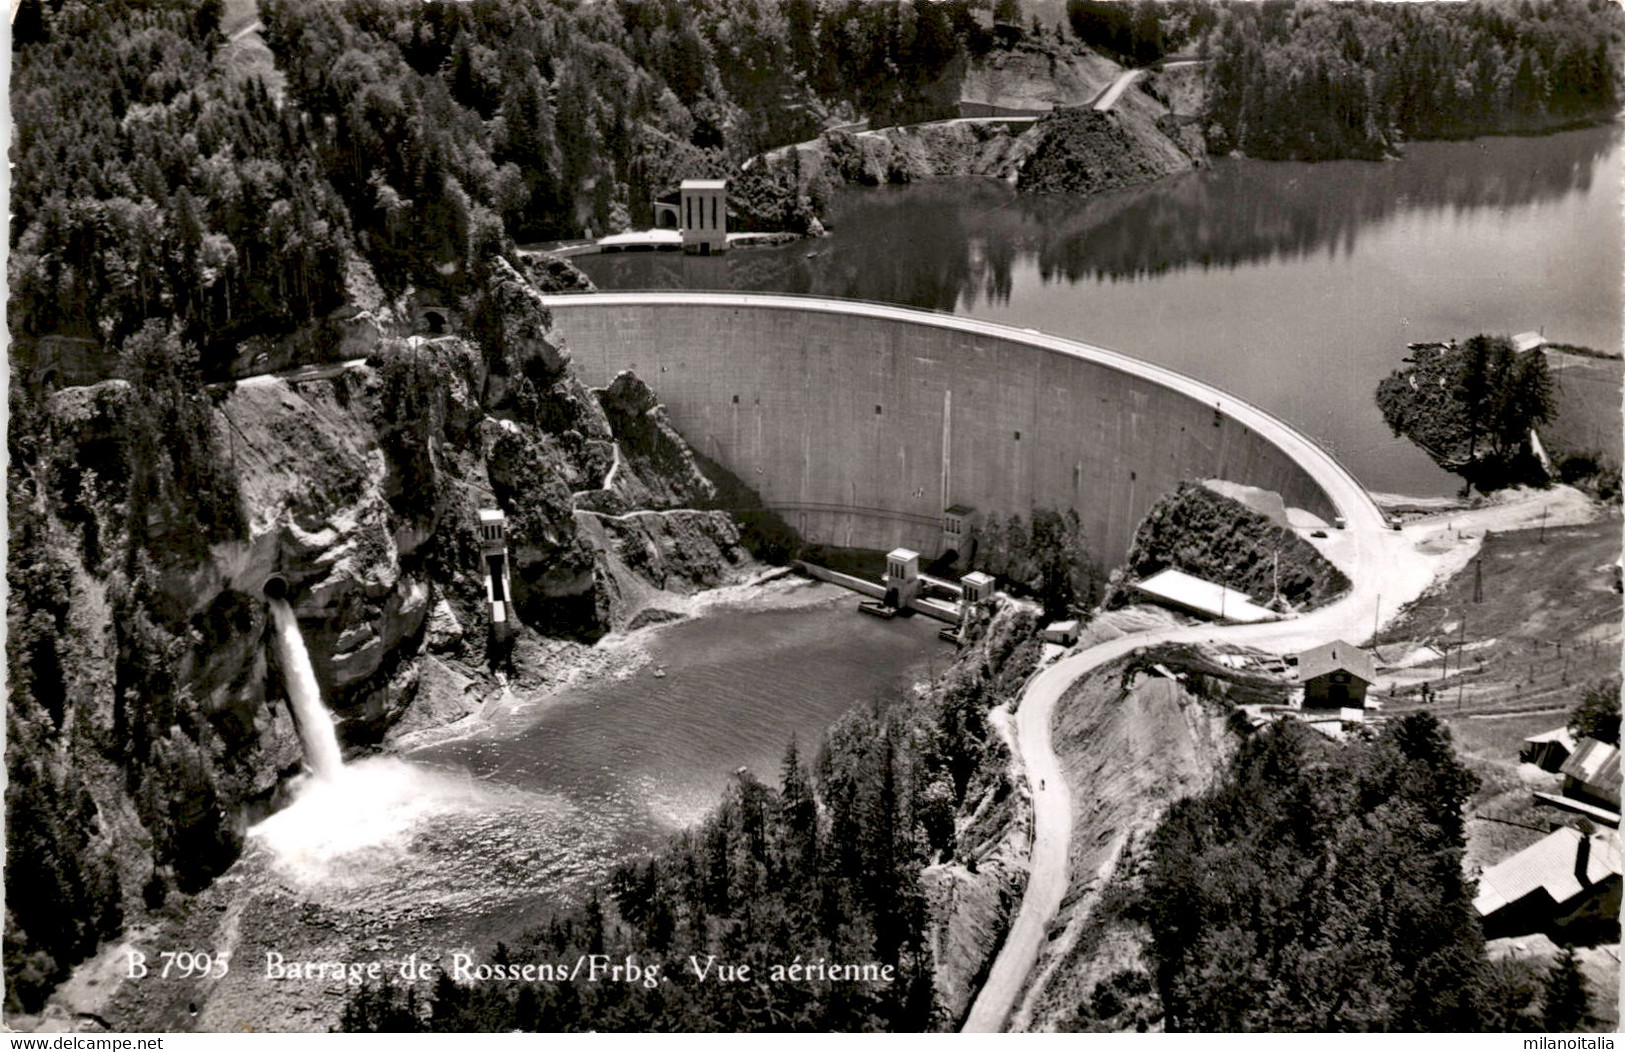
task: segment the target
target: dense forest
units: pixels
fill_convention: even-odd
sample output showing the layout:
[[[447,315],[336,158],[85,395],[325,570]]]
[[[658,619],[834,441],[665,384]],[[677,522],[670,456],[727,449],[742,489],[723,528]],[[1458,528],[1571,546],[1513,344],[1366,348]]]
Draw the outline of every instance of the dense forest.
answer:
[[[504,0],[421,4],[264,0],[259,11],[275,70],[227,62],[221,2],[23,0],[15,25],[12,106],[15,125],[10,324],[17,335],[68,333],[116,346],[151,318],[173,320],[202,353],[205,372],[249,334],[282,334],[325,314],[347,296],[347,260],[360,257],[389,294],[411,285],[461,292],[477,262],[511,242],[581,235],[648,221],[651,201],[686,176],[727,174],[756,150],[815,134],[830,116],[866,115],[881,122],[942,115],[955,99],[955,72],[994,41],[961,0],[896,4],[642,1],[579,5]],[[765,168],[735,175],[734,206],[748,220],[803,226],[819,201]]]
[[[1617,111],[1621,98],[1619,52],[1625,20],[1618,5],[1601,0],[1520,0],[1516,3],[1413,4],[1295,2],[1208,4],[1180,0],[1068,0],[1069,25],[1077,38],[1132,65],[1152,64],[1178,51],[1208,59],[1206,127],[1210,149],[1268,159],[1382,158],[1396,151],[1405,140],[1467,137],[1489,133],[1543,130],[1601,119]]]
[[[1207,793],[1173,804],[1153,839],[1142,904],[1151,929],[1155,979],[1168,1030],[1238,1031],[1447,1030],[1503,1029],[1514,1006],[1503,998],[1485,958],[1482,937],[1472,905],[1472,884],[1463,876],[1464,808],[1478,781],[1455,757],[1448,731],[1429,714],[1397,719],[1373,741],[1330,742],[1295,722],[1278,723],[1244,743],[1224,781]]]
[[[1460,344],[1416,346],[1410,366],[1393,372],[1377,388],[1376,401],[1393,433],[1411,439],[1444,468],[1461,476],[1470,485],[1485,491],[1523,483],[1544,484],[1547,474],[1530,449],[1531,428],[1550,419],[1555,410],[1548,364],[1543,351],[1516,352],[1509,337],[1480,334]]]
[[[47,429],[32,390],[11,386],[8,650],[8,1004],[31,1006],[122,923],[125,909],[205,886],[237,852],[206,771],[223,744],[177,683],[193,652],[242,644],[250,618],[239,596],[188,619],[168,611],[153,581],[186,576],[209,544],[242,536],[237,493],[221,473],[205,380],[220,378],[244,347],[302,332],[316,353],[337,342],[331,312],[362,295],[423,290],[465,307],[471,337],[497,350],[505,339],[491,270],[516,244],[648,223],[651,203],[687,175],[726,175],[740,221],[803,230],[824,207],[827,187],[792,170],[741,161],[838,121],[904,122],[952,114],[965,65],[1024,40],[1020,4],[951,0],[672,0],[431,2],[263,0],[257,12],[275,66],[238,61],[220,0],[20,0],[13,22],[13,168],[8,315],[18,363],[35,340],[80,337],[128,384],[87,393],[78,457],[39,486],[30,473]],[[1073,36],[1136,62],[1199,46],[1213,59],[1209,132],[1216,145],[1265,156],[1379,156],[1407,138],[1560,125],[1614,109],[1618,11],[1596,0],[1525,0],[1517,4],[1073,7]],[[833,955],[868,948],[898,967],[899,984],[846,1000],[846,988],[814,992],[796,1026],[923,1026],[916,878],[921,864],[952,855],[952,815],[979,760],[951,742],[986,740],[975,691],[937,712],[939,735],[875,714],[779,790],[742,783],[713,822],[598,905],[525,953],[578,945],[645,946],[644,921],[711,881],[693,914],[672,916],[674,947],[770,946],[768,904],[816,893],[818,937]],[[1034,550],[1081,549],[1072,522],[989,528],[987,558],[1059,612],[1092,602],[1098,582],[1085,563],[1031,558]],[[112,777],[126,779],[156,865],[147,887],[120,886],[82,777],[59,760],[71,735],[89,737]],[[118,704],[100,726],[65,719],[78,674],[66,649],[78,619],[99,617],[116,643]],[[118,534],[93,515],[71,522],[81,567],[53,547],[47,505],[119,507]],[[522,1009],[593,1025],[634,1025],[656,1007],[536,1005]],[[812,892],[786,881],[808,853],[845,860]],[[387,416],[408,416],[415,380],[398,365],[386,376]],[[81,568],[107,602],[101,611],[66,606]],[[689,1007],[720,1024],[758,1019],[743,1005]],[[435,500],[430,489],[409,486],[401,505]],[[817,829],[805,825],[808,794],[817,801]],[[1469,441],[1498,445],[1500,425]]]
[[[621,865],[599,896],[553,920],[516,947],[498,945],[484,960],[492,965],[572,964],[584,954],[657,966],[667,981],[459,983],[443,971],[431,991],[389,986],[360,991],[349,1001],[341,1027],[348,1031],[441,1031],[936,1030],[955,1023],[933,1008],[931,909],[921,878],[925,866],[961,860],[955,817],[971,795],[987,794],[996,802],[1009,795],[1008,755],[986,720],[989,708],[1016,692],[1037,663],[1033,612],[1010,608],[979,625],[970,648],[927,694],[851,710],[828,731],[813,763],[790,742],[776,790],[741,772],[711,817],[678,835],[662,854]],[[886,969],[875,979],[829,968],[867,965]]]

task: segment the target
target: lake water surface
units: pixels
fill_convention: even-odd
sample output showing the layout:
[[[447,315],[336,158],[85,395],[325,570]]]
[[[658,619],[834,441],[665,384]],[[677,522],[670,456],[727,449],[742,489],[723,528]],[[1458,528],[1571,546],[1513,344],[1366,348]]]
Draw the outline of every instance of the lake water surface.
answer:
[[[1230,159],[1138,189],[1087,197],[1021,195],[996,180],[965,180],[842,192],[829,238],[702,259],[663,253],[589,256],[575,260],[604,289],[701,288],[802,293],[883,301],[959,313],[1067,336],[1135,355],[1212,383],[1278,415],[1317,438],[1374,490],[1423,494],[1451,493],[1459,483],[1386,428],[1372,398],[1377,382],[1397,366],[1409,341],[1542,329],[1553,340],[1617,351],[1622,348],[1622,174],[1625,138],[1619,125],[1545,135],[1410,145],[1401,161],[1303,164]]]

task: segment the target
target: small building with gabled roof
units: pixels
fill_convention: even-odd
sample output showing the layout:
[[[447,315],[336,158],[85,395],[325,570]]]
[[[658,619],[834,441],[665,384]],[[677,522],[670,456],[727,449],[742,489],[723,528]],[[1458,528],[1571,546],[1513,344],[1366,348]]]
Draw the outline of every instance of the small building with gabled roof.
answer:
[[[1323,709],[1364,708],[1367,689],[1375,682],[1375,667],[1369,653],[1344,641],[1336,640],[1299,654],[1297,676],[1304,689],[1303,708]]]
[[[1543,334],[1538,331],[1529,331],[1514,335],[1511,339],[1515,352],[1521,354],[1543,347],[1547,342]]]
[[[1563,795],[1602,806],[1616,812],[1620,811],[1621,795],[1620,751],[1617,747],[1593,738],[1581,739],[1573,753],[1561,766],[1560,773],[1564,776]]]
[[[1520,750],[1520,762],[1534,764],[1547,772],[1557,772],[1574,751],[1576,745],[1572,735],[1565,726],[1524,738]]]
[[[1594,921],[1606,923],[1617,917],[1621,899],[1621,849],[1617,834],[1608,829],[1589,834],[1564,826],[1527,848],[1482,872],[1473,906],[1483,920],[1486,936],[1493,938],[1566,928]]]

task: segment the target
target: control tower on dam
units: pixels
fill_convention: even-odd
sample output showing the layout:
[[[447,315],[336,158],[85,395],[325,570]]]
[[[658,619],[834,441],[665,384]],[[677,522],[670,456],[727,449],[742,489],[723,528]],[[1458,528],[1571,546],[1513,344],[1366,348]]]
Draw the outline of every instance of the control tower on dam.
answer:
[[[1285,423],[1211,386],[1125,355],[1036,332],[955,316],[876,304],[801,296],[677,292],[549,295],[556,326],[588,384],[604,387],[622,370],[632,370],[652,387],[690,445],[737,474],[811,543],[882,550],[904,547],[930,555],[957,546],[958,532],[992,516],[1027,515],[1033,507],[1073,508],[1108,566],[1127,554],[1135,529],[1154,501],[1184,481],[1217,478],[1277,492],[1286,503],[1332,524],[1340,517],[1356,528],[1381,528],[1382,517],[1361,485],[1317,445]]]

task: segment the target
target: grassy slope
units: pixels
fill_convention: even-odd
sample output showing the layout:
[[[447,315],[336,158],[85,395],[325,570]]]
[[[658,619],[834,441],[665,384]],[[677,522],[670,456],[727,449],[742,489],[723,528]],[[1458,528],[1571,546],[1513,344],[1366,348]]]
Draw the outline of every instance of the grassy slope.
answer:
[[[1390,717],[1413,711],[1421,704],[1415,690],[1426,679],[1436,694],[1430,708],[1449,725],[1459,753],[1484,783],[1471,805],[1468,832],[1468,862],[1488,867],[1534,842],[1569,816],[1533,802],[1532,790],[1557,791],[1559,778],[1518,763],[1518,750],[1523,737],[1564,725],[1583,685],[1619,668],[1621,656],[1621,595],[1612,589],[1612,567],[1620,552],[1620,523],[1610,518],[1588,525],[1546,530],[1544,544],[1537,529],[1487,537],[1482,554],[1482,602],[1474,602],[1476,571],[1472,565],[1411,606],[1380,635],[1379,661],[1404,663],[1422,642],[1449,645],[1449,677],[1441,679],[1441,660],[1432,653],[1427,661],[1382,676],[1398,680],[1395,694],[1382,699]],[[1465,640],[1465,675],[1458,645]]]
[[[1538,428],[1542,441],[1553,456],[1593,451],[1605,452],[1617,466],[1625,436],[1621,412],[1622,382],[1625,378],[1625,363],[1617,359],[1603,359],[1549,351],[1547,357],[1551,371],[1553,391],[1558,410],[1554,420]]]

